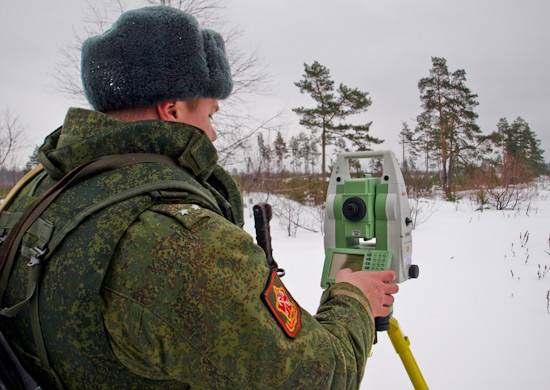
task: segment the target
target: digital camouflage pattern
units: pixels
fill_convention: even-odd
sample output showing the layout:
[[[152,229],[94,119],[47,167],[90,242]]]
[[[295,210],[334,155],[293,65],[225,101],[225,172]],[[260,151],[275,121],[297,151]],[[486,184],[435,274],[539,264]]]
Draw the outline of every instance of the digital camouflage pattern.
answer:
[[[358,289],[348,284],[336,284],[323,293],[318,311],[314,316],[302,310],[301,328],[294,339],[288,338],[260,298],[270,274],[263,252],[242,228],[242,206],[238,189],[227,174],[217,166],[215,148],[201,131],[187,125],[157,121],[123,123],[91,111],[71,108],[63,128],[49,136],[41,150],[41,159],[49,173],[32,181],[9,208],[11,212],[21,210],[28,205],[31,196],[39,194],[69,170],[82,163],[104,155],[126,153],[155,153],[167,155],[177,161],[181,169],[158,164],[139,164],[100,174],[68,190],[41,217],[58,227],[64,225],[80,210],[112,194],[144,182],[172,179],[185,181],[208,191],[217,202],[217,210],[199,197],[180,193],[142,195],[117,204],[93,215],[67,236],[48,261],[40,288],[40,320],[51,364],[68,389],[85,386],[101,388],[186,388],[201,389],[226,388],[337,389],[358,388],[373,339],[374,325],[367,300]],[[6,328],[8,335],[28,354],[35,355],[28,315],[24,310]],[[15,303],[24,297],[27,274],[26,259],[20,257],[16,263],[2,307]]]

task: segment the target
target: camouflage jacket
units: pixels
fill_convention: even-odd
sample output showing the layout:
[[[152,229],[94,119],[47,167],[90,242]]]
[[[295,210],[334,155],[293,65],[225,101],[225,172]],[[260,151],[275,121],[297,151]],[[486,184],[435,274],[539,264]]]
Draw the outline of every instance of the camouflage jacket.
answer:
[[[270,274],[263,252],[242,228],[242,206],[237,188],[227,174],[217,167],[215,150],[204,134],[191,126],[159,121],[124,123],[92,111],[71,108],[62,128],[47,138],[40,155],[47,173],[34,180],[16,199],[10,210],[24,209],[32,192],[40,193],[75,166],[103,155],[143,152],[167,155],[176,161],[190,182],[211,194],[220,208],[207,207],[194,197],[162,197],[151,203],[144,196],[110,209],[75,229],[49,260],[40,289],[40,322],[51,363],[65,387],[153,388],[234,389],[358,388],[373,341],[374,325],[367,298],[350,284],[335,284],[323,293],[317,314],[312,315],[298,308],[301,316],[292,338],[287,335],[262,294],[268,291]],[[46,210],[61,219],[70,217],[71,207],[78,209],[90,202],[101,187],[117,192],[121,183],[179,176],[162,166],[130,167],[89,181],[60,200],[55,211]],[[29,319],[23,311],[13,321],[7,332],[22,356],[34,355]],[[14,268],[3,304],[13,304],[24,295],[25,267],[20,260]],[[121,223],[128,209],[139,210],[135,218]],[[88,295],[97,295],[97,301],[82,294],[88,284]],[[100,259],[103,266],[97,265],[90,258]]]

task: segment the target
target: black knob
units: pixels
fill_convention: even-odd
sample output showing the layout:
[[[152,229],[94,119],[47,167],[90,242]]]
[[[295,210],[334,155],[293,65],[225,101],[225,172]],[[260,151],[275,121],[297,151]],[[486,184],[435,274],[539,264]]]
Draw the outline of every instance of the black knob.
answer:
[[[408,217],[406,217],[405,221],[407,227],[408,225],[413,223],[412,219],[411,219]]]
[[[364,218],[366,214],[366,204],[361,198],[357,197],[352,197],[345,200],[342,209],[343,214],[347,219],[355,222],[360,220]]]
[[[408,270],[409,278],[414,279],[418,278],[419,274],[419,269],[418,265],[413,265],[410,265]]]

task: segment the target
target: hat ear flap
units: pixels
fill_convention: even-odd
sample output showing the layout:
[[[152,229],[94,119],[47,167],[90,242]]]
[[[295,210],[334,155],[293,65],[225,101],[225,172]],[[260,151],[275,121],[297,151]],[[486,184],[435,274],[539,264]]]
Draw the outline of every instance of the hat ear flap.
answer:
[[[233,86],[230,68],[225,51],[225,45],[223,39],[220,34],[212,30],[202,29],[202,35],[207,65],[209,73],[209,80],[206,95],[217,99],[224,99],[228,97],[232,90]]]

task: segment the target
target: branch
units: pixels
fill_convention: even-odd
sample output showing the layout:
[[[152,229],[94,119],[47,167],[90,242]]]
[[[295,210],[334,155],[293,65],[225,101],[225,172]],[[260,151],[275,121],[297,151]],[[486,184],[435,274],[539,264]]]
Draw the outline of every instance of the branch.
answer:
[[[0,167],[4,166],[5,163],[12,154],[16,146],[22,135],[21,126],[19,122],[19,118],[13,114],[9,109],[5,109],[0,120]]]
[[[261,130],[266,128],[267,125],[275,119],[281,116],[281,112],[277,113],[268,119],[264,121],[244,135],[238,134],[238,139],[230,144],[222,147],[218,148],[218,154],[225,155],[224,160],[227,160],[246,143],[246,141],[252,137],[256,133]]]

